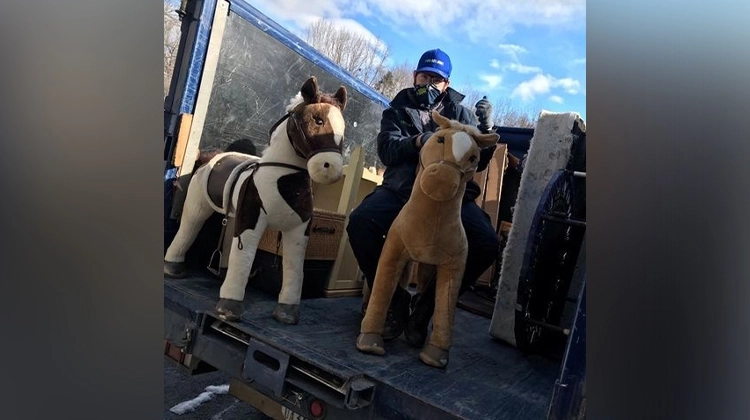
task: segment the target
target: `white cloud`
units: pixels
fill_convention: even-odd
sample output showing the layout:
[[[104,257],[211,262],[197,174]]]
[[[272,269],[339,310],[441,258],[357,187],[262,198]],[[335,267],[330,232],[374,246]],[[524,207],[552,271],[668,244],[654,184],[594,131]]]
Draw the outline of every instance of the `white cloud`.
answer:
[[[580,88],[580,82],[571,78],[557,79],[553,78],[552,87],[560,87],[564,89],[566,93],[573,94],[573,95],[578,93]]]
[[[343,17],[343,12],[340,6],[341,0],[318,0],[314,1],[304,0],[257,0],[253,2],[253,6],[272,19],[293,32],[297,33],[315,21],[321,18],[332,19]]]
[[[350,0],[348,5],[344,6],[347,11],[351,14],[360,14],[364,16],[372,16],[373,12],[370,5],[369,5],[367,0]]]
[[[343,29],[354,34],[363,36],[370,44],[376,46],[381,52],[387,50],[387,45],[370,31],[357,21],[350,19],[329,19],[335,27],[339,29]]]
[[[586,30],[579,22],[585,22],[586,0],[526,0],[522,3],[515,0],[495,0],[488,2],[481,0],[465,0],[461,2],[445,2],[437,4],[432,0],[389,1],[375,0],[257,0],[252,4],[274,20],[297,32],[319,18],[339,19],[363,16],[380,20],[391,32],[412,36],[416,32],[425,32],[430,36],[440,39],[452,38],[454,33],[465,33],[470,42],[478,42],[488,46],[497,46],[497,42],[514,30],[514,26],[520,23],[529,28],[570,28]],[[509,48],[516,54],[525,52],[525,48],[509,44],[500,44],[499,49]]]
[[[386,44],[360,23],[353,19],[345,17],[342,7],[342,0],[317,0],[313,1],[307,0],[258,0],[253,5],[273,20],[279,23],[287,29],[304,39],[303,32],[308,26],[321,19],[325,19],[332,22],[334,26],[362,36],[383,52],[387,48]],[[366,0],[357,3],[355,9],[357,13],[364,15],[369,13]]]
[[[492,59],[490,63],[491,67],[507,71],[511,71],[522,74],[535,73],[540,73],[543,71],[540,67],[521,64],[519,57],[519,54],[524,54],[528,52],[526,48],[522,46],[514,44],[500,44],[495,47],[501,52],[510,58],[506,64],[501,64],[501,61],[497,59]]]
[[[564,100],[562,97],[555,95],[553,95],[549,97],[549,100],[556,103],[561,104],[565,101]]]
[[[452,31],[446,31],[447,26],[456,30],[462,26],[459,25],[467,19],[466,10],[456,2],[443,3],[438,5],[432,0],[387,1],[367,0],[361,0],[366,2],[377,18],[394,32],[399,33],[406,37],[414,36],[415,31],[424,32],[429,36],[437,38],[449,38]],[[348,0],[339,0],[343,4]]]
[[[493,89],[501,85],[503,79],[501,75],[489,75],[483,74],[485,75],[480,75],[479,78],[486,83],[486,85],[483,89]]]
[[[518,62],[518,54],[528,53],[527,49],[519,45],[511,44],[498,44],[497,49],[501,52],[511,57],[513,61]]]
[[[511,63],[506,66],[506,68],[517,73],[525,74],[530,73],[541,73],[542,71],[541,67],[523,65],[519,63]]]
[[[580,89],[580,82],[576,80],[569,78],[558,79],[549,75],[538,74],[531,79],[523,82],[515,88],[511,94],[512,97],[519,97],[525,101],[531,101],[538,95],[550,93],[552,89],[560,88],[565,92],[569,94],[574,95],[578,93]]]
[[[511,94],[512,98],[517,96],[526,101],[533,100],[537,94],[544,94],[549,92],[551,88],[550,76],[538,75],[530,80],[522,82],[515,88]]]
[[[500,44],[496,46],[500,50],[509,54],[527,53],[527,49],[524,47],[519,45],[513,44]]]
[[[323,0],[326,4],[333,1],[343,10],[350,10],[349,7],[365,8],[395,32],[406,34],[412,34],[416,25],[435,38],[449,38],[454,33],[465,33],[471,42],[479,42],[489,45],[493,45],[508,34],[514,32],[514,26],[520,23],[527,27],[544,27],[548,28],[565,27],[577,27],[570,24],[585,22],[586,0],[528,0],[519,3],[515,0],[495,0],[488,2],[481,0],[465,0],[461,2],[448,2],[436,3],[432,0],[391,1],[373,0]]]

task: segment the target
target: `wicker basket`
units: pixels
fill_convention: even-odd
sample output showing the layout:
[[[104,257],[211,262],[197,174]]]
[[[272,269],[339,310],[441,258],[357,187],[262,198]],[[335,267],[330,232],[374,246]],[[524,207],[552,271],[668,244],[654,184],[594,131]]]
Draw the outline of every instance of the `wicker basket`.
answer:
[[[311,223],[310,234],[305,256],[305,260],[334,260],[337,258],[340,241],[343,233],[345,216],[343,214],[317,209],[315,208]],[[258,248],[271,253],[283,256],[283,245],[278,242],[278,231],[267,229],[261,239]]]

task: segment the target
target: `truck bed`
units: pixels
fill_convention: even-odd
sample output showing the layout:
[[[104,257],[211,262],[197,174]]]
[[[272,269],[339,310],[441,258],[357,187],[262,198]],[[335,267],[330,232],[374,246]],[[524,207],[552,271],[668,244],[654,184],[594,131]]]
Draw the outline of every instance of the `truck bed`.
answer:
[[[460,309],[456,311],[453,345],[450,352],[450,362],[445,370],[424,365],[418,358],[419,349],[411,347],[402,337],[386,343],[386,355],[379,356],[360,353],[355,346],[361,320],[360,310],[362,299],[358,297],[304,299],[301,304],[299,325],[282,325],[270,316],[276,304],[276,297],[248,286],[245,302],[245,310],[241,322],[227,323],[217,320],[213,308],[218,299],[220,280],[196,270],[183,280],[164,278],[165,320],[165,335],[169,341],[179,341],[186,322],[199,322],[196,331],[208,331],[208,324],[225,323],[255,341],[259,342],[283,353],[327,377],[345,381],[362,376],[375,384],[372,403],[377,416],[387,418],[546,419],[555,381],[560,369],[558,362],[535,356],[526,356],[513,347],[491,337],[488,332],[490,320]],[[242,346],[221,340],[219,334],[195,342],[193,351],[197,357],[241,379],[245,354]],[[235,350],[222,353],[222,344]],[[213,345],[205,344],[208,339]]]

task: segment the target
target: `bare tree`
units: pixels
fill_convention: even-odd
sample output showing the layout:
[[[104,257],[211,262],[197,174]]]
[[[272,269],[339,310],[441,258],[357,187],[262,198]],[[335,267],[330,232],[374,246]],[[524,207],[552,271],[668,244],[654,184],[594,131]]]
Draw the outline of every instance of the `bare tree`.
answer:
[[[386,97],[392,100],[399,91],[405,88],[412,86],[414,81],[413,70],[416,66],[407,63],[403,63],[394,67],[387,69],[380,79],[375,84],[373,87]]]
[[[475,106],[478,101],[484,96],[486,96],[486,93],[482,93],[471,86],[463,87],[460,92],[465,95],[464,99],[462,100],[462,104],[470,109],[473,113],[475,110]],[[492,99],[488,98],[490,100]],[[494,105],[493,108],[494,111]]]
[[[386,44],[374,41],[362,34],[343,28],[337,27],[330,21],[321,19],[308,26],[304,33],[305,41],[332,61],[369,86],[374,87],[383,77],[387,70],[384,64],[389,55],[389,50]]]
[[[180,0],[164,0],[164,95],[167,96],[177,55],[180,37],[180,20],[176,12],[180,5]]]
[[[531,128],[535,127],[540,110],[532,107],[520,107],[511,100],[505,98],[501,100],[493,102],[493,114],[495,125],[499,126]]]

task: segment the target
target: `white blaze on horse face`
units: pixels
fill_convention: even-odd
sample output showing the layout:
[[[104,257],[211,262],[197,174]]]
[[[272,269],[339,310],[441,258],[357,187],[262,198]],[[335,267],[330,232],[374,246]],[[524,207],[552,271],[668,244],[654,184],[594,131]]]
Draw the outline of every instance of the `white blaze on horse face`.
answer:
[[[471,138],[469,134],[461,131],[452,134],[452,151],[457,163],[460,162],[464,157],[468,151],[470,151],[474,143],[473,139]]]
[[[328,120],[333,130],[334,136],[334,140],[336,145],[340,145],[344,135],[345,127],[345,122],[341,113],[339,109],[332,105],[329,110],[328,116]]]
[[[313,181],[322,184],[330,184],[336,182],[341,178],[343,171],[343,156],[337,152],[322,152],[317,154],[316,154],[308,160],[307,167],[310,176]]]

